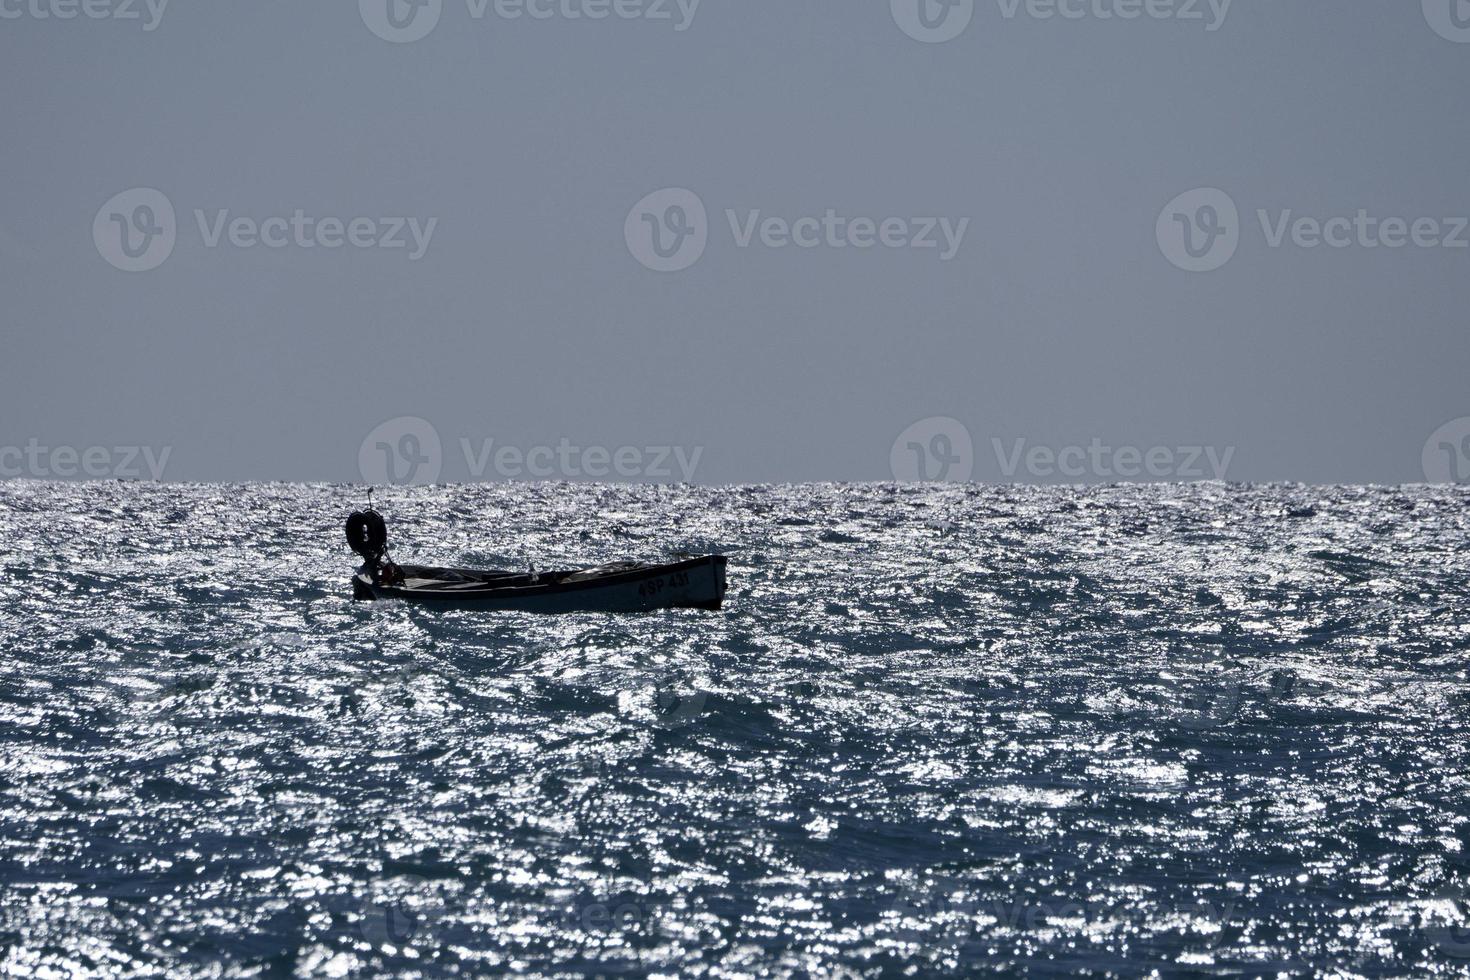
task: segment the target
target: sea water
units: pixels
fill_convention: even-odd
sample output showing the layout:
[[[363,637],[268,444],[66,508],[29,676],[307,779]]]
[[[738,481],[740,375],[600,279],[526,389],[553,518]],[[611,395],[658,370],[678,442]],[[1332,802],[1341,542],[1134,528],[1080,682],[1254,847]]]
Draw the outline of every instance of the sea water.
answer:
[[[0,972],[131,975],[919,976],[972,973],[1462,975],[1470,968],[1470,679],[1470,494],[1464,489],[1201,485],[1070,488],[884,485],[700,488],[543,484],[401,489],[379,496],[398,561],[526,570],[714,552],[731,556],[726,609],[544,618],[352,602],[342,522],[364,494],[344,486],[0,483]]]

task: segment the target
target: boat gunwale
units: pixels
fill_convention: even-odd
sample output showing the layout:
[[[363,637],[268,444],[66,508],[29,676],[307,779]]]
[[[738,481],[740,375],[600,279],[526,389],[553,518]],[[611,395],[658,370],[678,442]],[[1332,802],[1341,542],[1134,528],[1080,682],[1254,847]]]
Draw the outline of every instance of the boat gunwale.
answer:
[[[673,573],[707,566],[716,571],[725,566],[728,560],[725,555],[707,555],[668,564],[654,565],[572,582],[554,581],[524,586],[502,586],[486,585],[474,588],[456,590],[408,588],[375,584],[359,568],[356,577],[373,590],[379,599],[399,599],[411,601],[435,600],[450,601],[535,598],[546,595],[559,595],[594,589],[618,586]],[[570,575],[588,569],[575,569],[541,574],[556,575]],[[442,568],[446,571],[457,571],[479,574],[476,570]],[[437,567],[409,565],[409,569]],[[716,588],[723,593],[716,578]]]

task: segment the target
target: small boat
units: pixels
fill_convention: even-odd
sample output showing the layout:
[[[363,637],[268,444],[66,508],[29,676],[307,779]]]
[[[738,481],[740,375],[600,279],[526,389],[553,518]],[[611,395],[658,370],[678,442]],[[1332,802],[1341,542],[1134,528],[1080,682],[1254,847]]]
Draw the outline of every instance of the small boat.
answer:
[[[372,509],[352,514],[346,527],[350,545],[365,560],[352,579],[355,600],[401,600],[439,608],[471,609],[556,614],[586,612],[631,613],[673,608],[720,610],[727,590],[725,556],[715,555],[693,557],[667,564],[621,562],[580,570],[540,572],[509,572],[394,564],[387,556],[386,528],[380,515]]]
[[[726,592],[726,557],[704,556],[670,564],[618,563],[581,570],[532,573],[519,573],[402,565],[393,566],[398,574],[376,574],[365,565],[353,578],[354,598],[362,600],[401,600],[439,607],[546,613],[600,612],[623,613],[672,608],[720,609]]]

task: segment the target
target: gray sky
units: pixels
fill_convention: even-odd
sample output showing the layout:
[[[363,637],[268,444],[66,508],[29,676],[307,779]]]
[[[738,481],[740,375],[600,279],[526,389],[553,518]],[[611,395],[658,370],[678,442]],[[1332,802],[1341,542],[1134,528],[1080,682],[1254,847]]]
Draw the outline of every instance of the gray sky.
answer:
[[[1470,238],[1455,217],[1470,215],[1470,42],[1445,0],[1385,4],[1235,0],[1220,22],[1220,0],[1069,0],[1074,17],[1042,17],[1053,5],[977,0],[966,30],[944,43],[921,43],[917,0],[703,0],[692,13],[667,0],[668,19],[618,17],[612,0],[538,0],[553,16],[509,18],[472,0],[443,0],[433,30],[417,41],[389,43],[385,0],[307,4],[168,4],[159,18],[138,0],[138,20],[40,17],[56,0],[1,0],[0,278],[7,356],[0,360],[0,447],[106,447],[169,447],[168,480],[359,480],[368,432],[400,415],[427,419],[441,438],[440,479],[472,479],[462,446],[683,447],[704,483],[891,478],[899,433],[928,417],[955,418],[973,440],[973,478],[997,482],[1014,447],[1230,448],[1230,479],[1323,482],[1420,482],[1430,433],[1470,414],[1470,249],[1428,243]],[[704,253],[681,272],[648,269],[629,243],[650,220],[679,227],[661,188],[692,190],[706,210]],[[1239,211],[1221,240],[1236,249],[1218,269],[1196,273],[1166,231],[1209,221],[1195,188],[1218,188]],[[149,271],[124,272],[117,219],[156,229],[132,188],[156,188],[175,211],[173,251]],[[286,222],[298,209],[329,242],[331,217],[375,243],[402,217],[433,235],[402,247],[300,247]],[[1372,222],[1332,232],[1346,247],[1315,246],[1296,218],[1357,218]],[[282,247],[234,245],[220,211],[249,218]],[[810,247],[778,246],[783,230],[750,220],[825,218],[798,230]],[[1391,219],[1436,219],[1393,249]],[[931,439],[946,424],[925,423],[913,442],[942,451]],[[1009,478],[1050,480],[1043,461]],[[645,12],[656,0],[617,0],[621,12]],[[939,247],[887,247],[926,233]]]

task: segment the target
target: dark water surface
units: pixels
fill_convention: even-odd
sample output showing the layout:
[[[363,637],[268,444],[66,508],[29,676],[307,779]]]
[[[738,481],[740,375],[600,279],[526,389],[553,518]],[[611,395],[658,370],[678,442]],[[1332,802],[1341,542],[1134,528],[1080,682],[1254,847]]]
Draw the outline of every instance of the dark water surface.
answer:
[[[0,888],[0,971],[188,975],[886,976],[968,973],[1463,975],[1470,969],[1470,685],[1470,494],[1462,488],[1129,487],[1086,489],[854,486],[713,489],[531,485],[396,490],[384,504],[400,560],[541,569],[716,549],[731,554],[731,595],[725,612],[535,618],[352,603],[340,521],[362,496],[343,487],[0,484]]]

